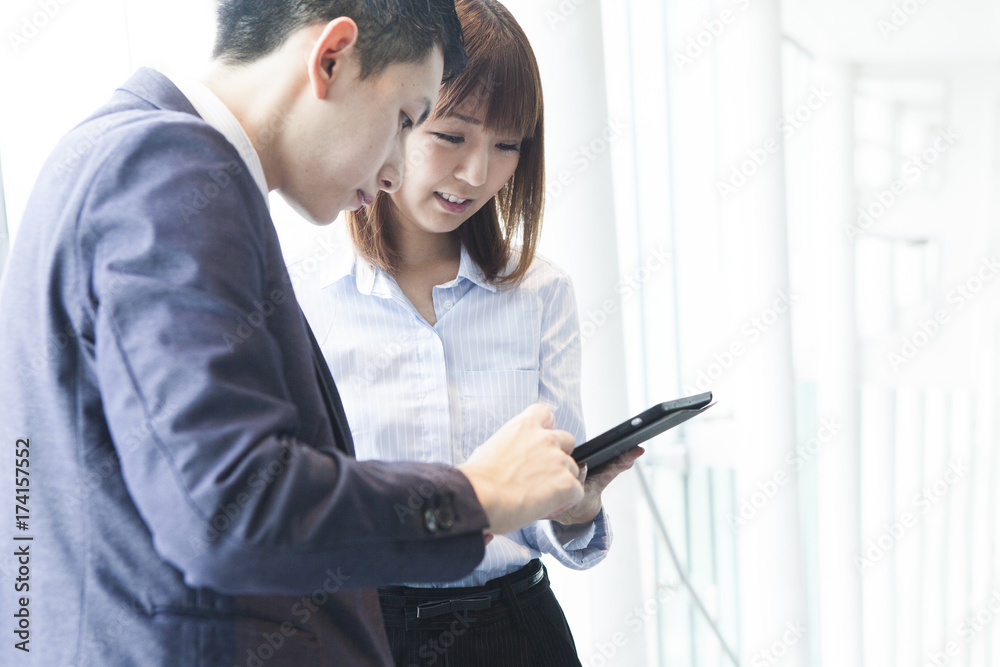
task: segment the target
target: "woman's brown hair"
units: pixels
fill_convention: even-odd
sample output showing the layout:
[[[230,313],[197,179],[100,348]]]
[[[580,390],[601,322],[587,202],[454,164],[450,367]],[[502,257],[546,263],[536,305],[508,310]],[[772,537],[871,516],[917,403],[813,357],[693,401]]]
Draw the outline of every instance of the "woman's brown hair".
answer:
[[[489,282],[499,286],[514,286],[522,280],[533,260],[541,223],[545,187],[543,105],[540,75],[535,57],[524,33],[507,8],[495,0],[456,0],[456,9],[462,25],[469,64],[460,75],[444,84],[432,119],[447,117],[471,98],[485,101],[484,127],[488,132],[502,133],[514,130],[523,136],[518,165],[513,176],[497,194],[458,229],[460,239]],[[393,243],[390,223],[397,210],[390,196],[380,191],[373,205],[347,214],[348,227],[355,248],[363,258],[392,275],[398,267],[400,259]],[[517,239],[521,249],[517,267],[506,273]]]

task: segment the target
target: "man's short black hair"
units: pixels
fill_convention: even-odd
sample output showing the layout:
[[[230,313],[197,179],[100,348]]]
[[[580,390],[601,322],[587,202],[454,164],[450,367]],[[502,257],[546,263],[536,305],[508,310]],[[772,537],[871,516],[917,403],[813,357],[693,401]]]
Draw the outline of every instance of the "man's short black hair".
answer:
[[[393,63],[417,63],[429,54],[434,45],[441,46],[444,58],[444,77],[446,81],[459,74],[467,62],[461,28],[453,0],[219,0],[217,37],[213,57],[229,64],[244,64],[256,61],[278,49],[294,31],[316,23],[326,23],[340,17],[348,17],[354,20],[359,30],[358,45],[362,78],[380,73]]]

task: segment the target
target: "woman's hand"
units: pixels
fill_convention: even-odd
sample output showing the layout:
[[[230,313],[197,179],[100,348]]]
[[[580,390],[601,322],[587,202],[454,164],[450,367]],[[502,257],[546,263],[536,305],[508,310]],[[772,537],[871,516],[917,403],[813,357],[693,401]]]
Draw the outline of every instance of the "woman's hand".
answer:
[[[587,466],[581,467],[579,480],[584,484],[584,498],[577,504],[556,513],[549,517],[553,521],[564,526],[569,526],[588,523],[594,520],[602,508],[602,493],[607,487],[618,475],[632,467],[634,463],[645,451],[642,447],[636,446],[601,466],[595,474],[588,475]]]

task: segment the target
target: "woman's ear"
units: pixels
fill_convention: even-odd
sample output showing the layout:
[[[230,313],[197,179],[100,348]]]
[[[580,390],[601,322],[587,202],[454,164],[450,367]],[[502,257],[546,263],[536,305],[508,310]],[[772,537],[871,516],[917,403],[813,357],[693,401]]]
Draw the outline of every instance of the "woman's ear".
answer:
[[[348,65],[358,58],[357,48],[358,28],[355,22],[348,17],[339,17],[326,25],[309,56],[308,67],[310,84],[317,99],[327,99],[331,85],[339,77],[345,76],[345,72],[350,71]]]

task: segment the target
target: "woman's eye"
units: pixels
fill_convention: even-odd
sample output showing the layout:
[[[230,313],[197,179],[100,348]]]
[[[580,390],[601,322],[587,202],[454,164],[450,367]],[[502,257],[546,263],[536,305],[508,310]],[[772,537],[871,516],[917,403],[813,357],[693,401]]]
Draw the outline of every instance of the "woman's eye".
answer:
[[[501,150],[505,152],[520,152],[520,144],[507,144],[501,143],[496,146]]]
[[[436,137],[440,139],[449,143],[455,144],[459,144],[464,142],[464,138],[459,136],[451,135],[443,133],[433,133]]]

